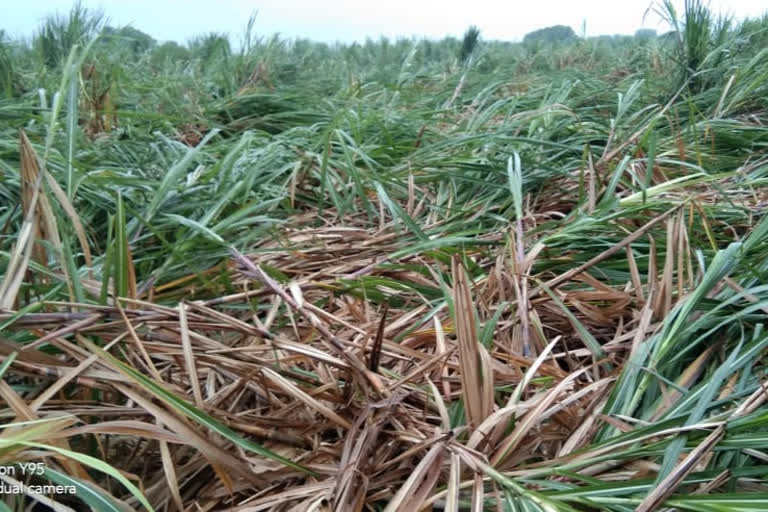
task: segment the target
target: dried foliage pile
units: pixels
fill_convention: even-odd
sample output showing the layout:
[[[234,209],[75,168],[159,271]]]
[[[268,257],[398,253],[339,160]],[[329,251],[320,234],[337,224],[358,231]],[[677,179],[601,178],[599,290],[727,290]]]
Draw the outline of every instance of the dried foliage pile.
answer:
[[[34,388],[34,400],[27,401],[6,384],[0,390],[16,419],[58,418],[37,434],[46,439],[60,439],[58,446],[78,450],[89,436],[99,440],[97,454],[142,484],[144,496],[157,507],[194,503],[199,510],[358,510],[382,502],[388,510],[450,509],[494,503],[534,503],[544,510],[582,503],[577,491],[542,494],[546,482],[564,490],[588,477],[605,482],[629,480],[652,491],[637,507],[648,511],[675,491],[690,494],[712,491],[737,476],[728,471],[715,475],[700,472],[678,489],[693,470],[704,470],[729,425],[748,417],[768,399],[768,388],[734,396],[738,368],[715,388],[721,405],[716,416],[689,423],[681,419],[664,421],[727,345],[722,341],[710,343],[686,364],[677,381],[661,386],[662,396],[645,413],[647,420],[606,413],[637,353],[663,333],[664,320],[689,305],[704,276],[692,273],[684,208],[672,208],[594,258],[563,273],[535,270],[546,246],[533,238],[522,245],[514,228],[487,239],[495,245],[469,253],[409,250],[391,223],[375,230],[354,227],[286,228],[276,242],[264,242],[248,258],[236,251],[224,269],[237,293],[206,300],[185,300],[174,308],[138,299],[121,299],[113,306],[49,303],[57,312],[0,316],[11,329],[26,329],[38,337],[21,351],[5,340],[0,347],[5,355],[13,354],[13,380],[22,378]],[[645,277],[638,272],[631,243],[667,226],[666,261],[652,261]],[[633,279],[617,287],[593,275],[594,266],[621,253],[628,255]],[[691,448],[658,487],[651,484],[660,466],[653,460],[683,434]],[[745,290],[725,274],[709,282],[706,296]],[[761,488],[748,471],[737,483],[739,491]],[[55,357],[35,350],[48,343],[63,354]],[[78,464],[70,461],[72,472],[91,480]],[[752,294],[739,293],[742,302],[759,302]],[[528,210],[523,218],[533,221],[538,213]],[[195,293],[181,284],[177,293]]]

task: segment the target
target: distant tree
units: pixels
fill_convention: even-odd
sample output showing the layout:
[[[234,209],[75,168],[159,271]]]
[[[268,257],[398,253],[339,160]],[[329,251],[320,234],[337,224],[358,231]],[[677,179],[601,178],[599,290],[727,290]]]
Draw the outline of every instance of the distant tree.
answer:
[[[476,47],[479,40],[480,30],[475,26],[470,26],[465,33],[463,39],[460,51],[459,58],[461,62],[465,62],[471,55]]]
[[[672,30],[660,35],[658,39],[663,42],[677,42],[680,37],[679,32],[675,30]]]
[[[133,54],[137,56],[142,54],[156,46],[157,42],[149,35],[139,30],[129,26],[119,27],[120,28],[108,26],[103,29],[104,42],[114,42],[125,48],[129,48]]]
[[[162,65],[167,61],[176,61],[185,60],[190,57],[190,53],[187,48],[173,41],[167,41],[153,49],[151,59],[154,65]]]
[[[544,43],[555,43],[568,42],[577,39],[577,36],[571,27],[563,25],[556,25],[549,27],[543,28],[529,33],[524,36],[523,43],[527,44]]]
[[[637,39],[646,40],[653,39],[657,37],[657,31],[653,29],[643,28],[637,30],[633,36]]]

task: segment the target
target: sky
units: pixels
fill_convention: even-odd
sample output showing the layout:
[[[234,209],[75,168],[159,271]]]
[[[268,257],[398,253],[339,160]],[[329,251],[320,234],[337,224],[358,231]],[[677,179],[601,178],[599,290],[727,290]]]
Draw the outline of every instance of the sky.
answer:
[[[302,37],[320,41],[362,42],[368,37],[375,39],[382,35],[392,38],[413,36],[439,39],[446,36],[460,37],[471,24],[479,27],[483,39],[518,41],[527,33],[536,29],[558,24],[571,26],[580,36],[585,19],[587,35],[632,34],[639,28],[657,29],[660,33],[669,29],[652,13],[643,19],[652,0],[209,0],[81,0],[84,7],[102,9],[113,26],[131,25],[160,41],[171,40],[184,43],[193,36],[213,31],[229,33],[235,43],[242,37],[249,16],[256,11],[256,33],[267,35],[278,33],[287,38]],[[0,28],[13,37],[32,35],[46,15],[57,12],[67,13],[74,0],[0,0]],[[714,11],[728,12],[739,18],[759,15],[768,11],[767,0],[711,0],[710,4]],[[672,0],[680,9],[684,0]]]

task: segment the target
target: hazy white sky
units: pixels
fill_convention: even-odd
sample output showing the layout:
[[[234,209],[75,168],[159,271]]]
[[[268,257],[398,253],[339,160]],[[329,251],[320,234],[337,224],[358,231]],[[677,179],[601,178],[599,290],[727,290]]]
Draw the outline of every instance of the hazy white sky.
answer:
[[[270,35],[277,32],[286,37],[300,36],[322,41],[362,41],[368,36],[374,39],[383,34],[391,38],[414,35],[440,39],[447,35],[461,36],[469,25],[477,25],[484,39],[518,40],[529,31],[556,24],[570,25],[580,35],[583,22],[586,18],[587,35],[630,33],[643,26],[663,31],[668,28],[660,24],[657,16],[651,15],[643,22],[643,15],[653,0],[316,0],[82,0],[86,7],[103,9],[114,27],[130,24],[159,40],[187,41],[193,35],[213,31],[231,33],[234,42],[239,41],[250,14],[257,10],[256,25],[257,33]],[[54,12],[66,13],[74,0],[0,0],[0,28],[14,36],[28,36],[33,34],[44,15]],[[729,12],[740,18],[759,15],[768,10],[768,0],[710,0],[714,10]],[[673,0],[680,7],[684,0]]]

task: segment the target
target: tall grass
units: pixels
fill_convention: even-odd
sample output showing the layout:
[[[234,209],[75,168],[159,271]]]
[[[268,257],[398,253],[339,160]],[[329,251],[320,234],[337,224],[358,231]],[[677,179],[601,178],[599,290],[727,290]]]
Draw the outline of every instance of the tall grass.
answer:
[[[43,23],[34,40],[44,65],[52,69],[57,69],[63,63],[75,45],[82,44],[100,32],[104,23],[104,16],[101,12],[90,10],[77,1],[69,12],[68,17],[60,14],[49,15]]]
[[[14,62],[12,54],[12,47],[6,36],[4,31],[0,30],[0,92],[4,98],[10,98],[14,96],[17,91],[18,83],[18,78],[14,66]]]
[[[675,32],[675,49],[676,61],[679,65],[681,82],[689,82],[692,92],[700,92],[708,87],[723,72],[730,53],[730,48],[736,41],[732,30],[733,20],[726,15],[716,15],[707,6],[703,0],[685,0],[683,18],[679,16],[671,0],[664,0],[657,10],[663,19],[671,25]]]

